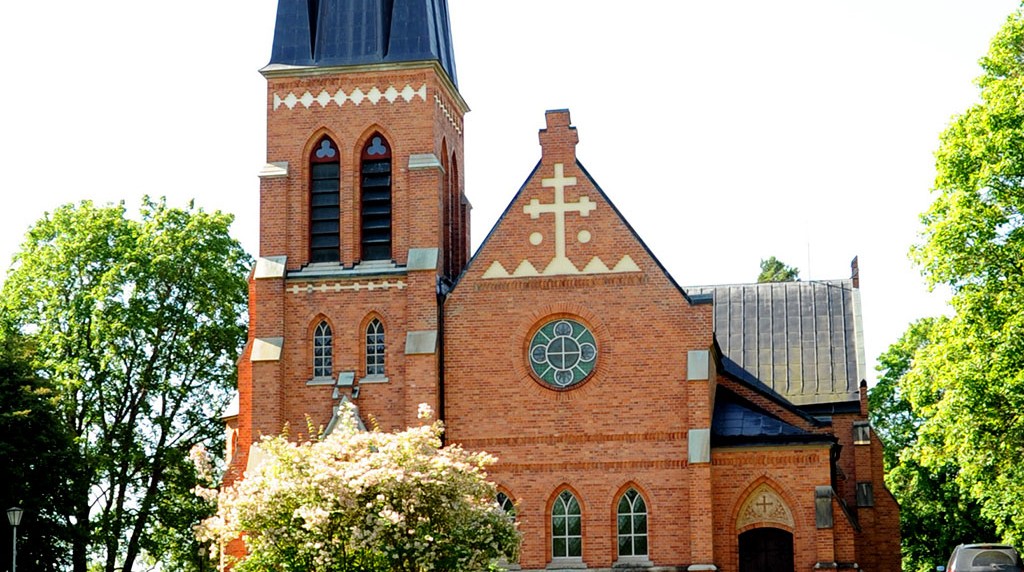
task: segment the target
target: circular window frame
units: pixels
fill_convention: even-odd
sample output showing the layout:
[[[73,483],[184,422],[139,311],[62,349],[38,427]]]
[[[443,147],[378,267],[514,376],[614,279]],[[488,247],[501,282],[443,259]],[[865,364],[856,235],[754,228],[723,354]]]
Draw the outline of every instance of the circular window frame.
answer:
[[[528,375],[543,388],[557,392],[565,392],[575,390],[588,383],[600,368],[600,362],[601,348],[596,336],[594,327],[584,319],[574,315],[548,315],[538,322],[530,329],[525,341],[523,358]],[[574,326],[572,334],[558,337],[569,337],[575,342],[586,336],[585,341],[575,349],[580,353],[585,353],[585,345],[591,346],[594,356],[584,362],[590,364],[589,370],[580,378],[564,386],[554,381],[547,381],[535,368],[534,350],[537,346],[534,342],[541,331],[550,326],[554,329],[562,322],[568,322],[583,329],[583,333],[577,334]],[[563,371],[572,371],[571,367]]]

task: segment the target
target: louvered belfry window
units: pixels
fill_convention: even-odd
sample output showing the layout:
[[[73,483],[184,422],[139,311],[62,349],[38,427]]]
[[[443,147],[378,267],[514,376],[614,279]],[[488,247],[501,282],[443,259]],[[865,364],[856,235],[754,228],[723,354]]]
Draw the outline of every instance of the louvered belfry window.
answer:
[[[392,256],[392,157],[390,145],[380,134],[374,134],[364,148],[361,160],[361,201],[360,205],[361,219],[361,260],[390,260]]]
[[[310,157],[310,262],[340,262],[340,154],[336,145],[330,138],[325,136],[316,145]]]

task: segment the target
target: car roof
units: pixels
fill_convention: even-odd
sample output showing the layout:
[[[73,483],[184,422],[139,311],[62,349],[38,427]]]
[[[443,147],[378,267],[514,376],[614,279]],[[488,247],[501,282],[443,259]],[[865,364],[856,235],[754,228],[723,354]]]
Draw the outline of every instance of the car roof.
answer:
[[[1015,550],[1013,546],[1008,545],[1004,544],[986,543],[977,543],[975,544],[963,544],[959,546],[959,548],[968,549],[1006,549]]]

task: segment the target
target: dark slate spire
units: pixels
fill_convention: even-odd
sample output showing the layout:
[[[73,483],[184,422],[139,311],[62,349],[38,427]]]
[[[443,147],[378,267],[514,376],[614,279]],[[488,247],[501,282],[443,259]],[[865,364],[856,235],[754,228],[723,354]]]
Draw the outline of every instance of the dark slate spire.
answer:
[[[456,77],[449,22],[447,0],[279,0],[274,38],[270,64],[322,67],[431,60],[438,61],[454,84]]]

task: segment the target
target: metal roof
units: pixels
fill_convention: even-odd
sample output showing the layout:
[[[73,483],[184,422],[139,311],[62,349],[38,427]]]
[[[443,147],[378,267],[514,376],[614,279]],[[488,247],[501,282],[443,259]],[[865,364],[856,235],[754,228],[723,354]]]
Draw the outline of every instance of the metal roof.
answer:
[[[270,65],[326,67],[435,60],[439,62],[453,84],[457,84],[448,13],[447,0],[279,0]]]
[[[711,294],[714,299],[714,325],[716,339],[723,354],[736,364],[794,404],[801,405],[855,401],[859,399],[859,385],[863,375],[863,352],[860,337],[859,299],[852,279],[688,287],[688,294]]]
[[[730,393],[720,389],[716,400],[712,424],[712,438],[715,445],[802,443],[835,441],[832,436],[813,433],[799,428],[775,417]]]
[[[718,402],[715,407],[712,429],[715,435],[726,437],[769,437],[807,435],[808,432],[763,413],[752,410],[737,403],[727,402]]]

